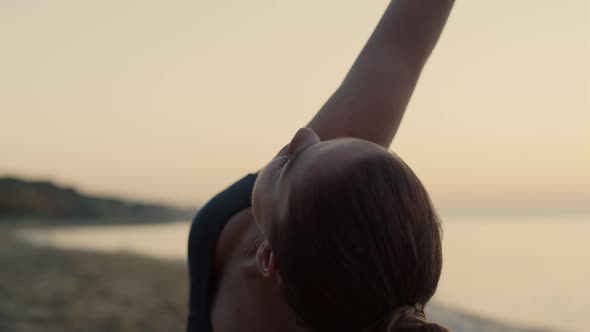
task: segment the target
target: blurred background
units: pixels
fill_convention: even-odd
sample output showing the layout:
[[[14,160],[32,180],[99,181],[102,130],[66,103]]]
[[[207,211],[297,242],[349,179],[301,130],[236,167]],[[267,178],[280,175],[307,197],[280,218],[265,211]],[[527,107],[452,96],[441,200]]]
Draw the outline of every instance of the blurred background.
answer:
[[[166,1],[0,1],[0,267],[0,331],[167,331],[184,329],[188,292],[185,262],[189,222],[201,204],[246,173],[258,170],[312,117],[340,83],[389,2],[385,1]],[[590,242],[590,76],[590,1],[582,0],[551,1],[547,0],[458,1],[440,40],[424,70],[391,149],[401,156],[425,183],[443,219],[445,262],[440,287],[429,310],[430,318],[459,331],[586,331],[590,325]]]

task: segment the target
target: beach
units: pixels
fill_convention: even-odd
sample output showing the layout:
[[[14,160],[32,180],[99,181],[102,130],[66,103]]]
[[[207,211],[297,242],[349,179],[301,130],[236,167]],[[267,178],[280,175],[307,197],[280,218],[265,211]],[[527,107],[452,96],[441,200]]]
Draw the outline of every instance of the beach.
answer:
[[[37,247],[16,240],[10,231],[0,229],[0,326],[0,332],[104,331],[120,332],[183,331],[187,314],[188,284],[186,270],[182,264],[124,253],[108,254]]]
[[[73,249],[60,249],[45,245],[33,245],[16,237],[13,228],[2,227],[0,231],[0,264],[3,268],[0,273],[0,330],[19,332],[86,331],[141,332],[152,331],[184,331],[187,313],[188,293],[187,269],[183,261],[149,257],[124,251],[112,253]],[[540,329],[524,328],[487,319],[432,303],[426,310],[430,320],[440,323],[457,332],[470,331],[494,332],[499,331],[545,331]]]

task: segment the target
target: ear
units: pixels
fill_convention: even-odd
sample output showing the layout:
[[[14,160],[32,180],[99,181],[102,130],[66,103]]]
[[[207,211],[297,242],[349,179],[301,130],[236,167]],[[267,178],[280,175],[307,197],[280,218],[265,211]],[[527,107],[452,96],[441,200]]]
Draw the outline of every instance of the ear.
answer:
[[[256,259],[259,271],[265,278],[272,279],[278,278],[278,272],[276,268],[275,256],[273,251],[266,239],[259,247],[256,254]]]

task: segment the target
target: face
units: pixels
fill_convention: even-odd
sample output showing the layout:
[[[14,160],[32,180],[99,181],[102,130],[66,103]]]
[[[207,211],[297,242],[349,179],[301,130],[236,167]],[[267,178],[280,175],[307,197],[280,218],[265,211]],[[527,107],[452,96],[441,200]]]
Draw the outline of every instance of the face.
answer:
[[[326,141],[322,142],[316,133],[309,128],[301,128],[295,135],[289,144],[280,151],[260,173],[254,186],[252,197],[252,209],[255,220],[267,237],[272,224],[282,221],[288,210],[289,196],[295,186],[301,186],[305,189],[305,184],[331,174],[333,170],[347,166],[374,154],[388,153],[386,149],[372,142],[353,138],[344,138]]]

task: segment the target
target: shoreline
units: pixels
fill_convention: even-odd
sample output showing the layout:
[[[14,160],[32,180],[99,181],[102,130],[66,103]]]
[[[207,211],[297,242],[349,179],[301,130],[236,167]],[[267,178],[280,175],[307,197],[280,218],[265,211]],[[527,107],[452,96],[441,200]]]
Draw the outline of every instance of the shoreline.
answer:
[[[0,330],[19,332],[54,331],[98,331],[103,330],[116,331],[165,331],[184,330],[186,321],[188,301],[188,274],[184,260],[154,258],[129,252],[107,253],[76,249],[61,249],[50,246],[34,245],[18,238],[13,227],[0,227],[0,264],[5,267],[0,273],[0,321]],[[430,303],[426,310],[429,320],[440,324],[455,332],[477,331],[486,332],[512,331],[531,332],[550,331],[545,329],[522,327],[489,319],[447,307],[438,303]]]

